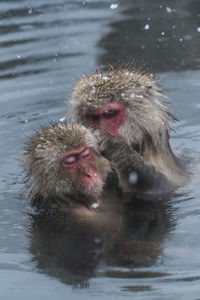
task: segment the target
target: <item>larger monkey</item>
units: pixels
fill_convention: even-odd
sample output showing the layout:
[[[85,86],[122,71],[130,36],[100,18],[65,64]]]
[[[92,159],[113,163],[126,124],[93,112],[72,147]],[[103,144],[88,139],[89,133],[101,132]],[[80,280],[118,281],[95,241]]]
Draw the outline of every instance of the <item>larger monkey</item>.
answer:
[[[169,113],[165,103],[159,99],[162,95],[160,90],[155,81],[150,76],[140,72],[127,66],[123,66],[116,69],[110,67],[106,75],[102,71],[97,71],[89,75],[85,75],[76,84],[73,90],[71,98],[71,113],[73,120],[92,128],[95,130],[100,129],[108,133],[102,135],[102,140],[101,145],[104,155],[111,160],[118,174],[120,184],[124,191],[149,192],[169,192],[182,185],[186,182],[187,176],[181,167],[178,160],[174,155],[171,149],[169,141],[169,121],[173,121],[174,117]]]
[[[110,167],[110,162],[100,154],[97,142],[91,131],[83,126],[65,123],[55,124],[37,131],[28,142],[24,155],[24,159],[23,163],[27,178],[27,183],[30,193],[31,205],[39,210],[49,214],[60,213],[67,213],[78,216],[88,216],[100,201],[102,192]]]

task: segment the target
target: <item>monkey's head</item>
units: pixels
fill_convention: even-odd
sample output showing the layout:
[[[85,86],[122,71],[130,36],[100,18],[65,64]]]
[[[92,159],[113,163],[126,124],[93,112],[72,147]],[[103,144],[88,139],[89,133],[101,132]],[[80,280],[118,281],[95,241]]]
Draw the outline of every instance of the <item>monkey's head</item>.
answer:
[[[68,198],[83,201],[83,199],[97,199],[101,193],[108,173],[110,170],[110,164],[105,158],[100,155],[96,139],[89,128],[87,129],[80,125],[64,122],[41,129],[28,141],[25,151],[23,164],[27,175],[27,184],[30,191],[30,197],[33,203],[37,197],[42,197],[43,201],[47,203],[58,200],[67,201]]]
[[[160,144],[164,140],[168,139],[168,121],[175,119],[167,110],[165,103],[158,98],[161,96],[161,91],[156,84],[156,81],[147,75],[127,66],[123,66],[115,69],[111,66],[106,74],[98,70],[90,75],[84,75],[76,84],[73,90],[70,102],[72,119],[88,127],[95,129],[102,129],[115,136],[122,136],[129,145],[134,144],[141,148],[145,142],[150,142],[154,145]]]

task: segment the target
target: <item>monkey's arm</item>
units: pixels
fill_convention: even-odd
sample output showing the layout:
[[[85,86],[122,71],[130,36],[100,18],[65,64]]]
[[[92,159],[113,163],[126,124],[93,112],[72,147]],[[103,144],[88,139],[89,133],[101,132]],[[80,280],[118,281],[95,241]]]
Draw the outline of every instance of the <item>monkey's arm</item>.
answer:
[[[151,164],[145,161],[143,157],[131,147],[126,144],[121,138],[111,136],[111,135],[103,133],[101,140],[101,150],[103,155],[110,159],[118,175],[120,183],[122,186],[124,191],[149,192],[168,192],[174,188],[172,184],[165,175],[158,170]]]

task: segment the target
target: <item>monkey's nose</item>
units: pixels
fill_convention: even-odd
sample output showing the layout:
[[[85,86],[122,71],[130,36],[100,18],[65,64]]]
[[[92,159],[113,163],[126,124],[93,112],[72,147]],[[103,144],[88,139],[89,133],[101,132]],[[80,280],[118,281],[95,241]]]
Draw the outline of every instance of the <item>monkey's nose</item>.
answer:
[[[86,177],[90,178],[93,177],[89,174],[85,174]]]

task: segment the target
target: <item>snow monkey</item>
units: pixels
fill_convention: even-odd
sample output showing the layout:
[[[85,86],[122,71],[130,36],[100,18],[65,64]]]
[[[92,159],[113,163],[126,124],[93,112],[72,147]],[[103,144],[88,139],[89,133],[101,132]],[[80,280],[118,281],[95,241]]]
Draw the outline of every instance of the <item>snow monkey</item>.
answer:
[[[30,204],[39,211],[43,211],[52,214],[56,212],[64,212],[79,216],[90,215],[101,202],[101,195],[107,176],[111,169],[109,161],[100,154],[98,144],[90,129],[87,129],[80,125],[64,123],[53,124],[48,127],[43,128],[39,130],[31,137],[26,146],[24,155],[23,164],[27,180],[27,186],[30,192]]]
[[[70,112],[73,120],[93,129],[100,129],[102,133],[101,148],[103,154],[110,159],[118,175],[119,182],[124,191],[129,191],[147,193],[152,193],[169,192],[182,185],[186,182],[187,176],[180,163],[180,159],[176,158],[171,149],[169,141],[169,121],[176,120],[168,110],[166,105],[166,101],[161,100],[162,95],[161,90],[152,77],[128,66],[122,66],[116,69],[111,66],[106,74],[101,71],[94,72],[90,75],[85,75],[77,81],[72,93],[70,101],[71,107]]]

